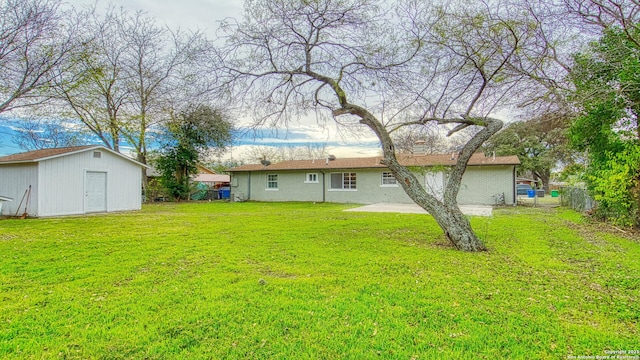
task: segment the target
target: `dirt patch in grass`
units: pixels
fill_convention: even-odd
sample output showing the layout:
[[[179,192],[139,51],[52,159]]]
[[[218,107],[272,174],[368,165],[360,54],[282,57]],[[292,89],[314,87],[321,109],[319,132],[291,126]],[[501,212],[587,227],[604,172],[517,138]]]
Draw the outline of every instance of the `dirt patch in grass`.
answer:
[[[577,231],[587,240],[594,243],[597,243],[602,234],[620,237],[633,242],[640,243],[640,230],[627,228],[623,229],[597,220],[590,217],[585,216],[586,221],[581,224],[577,224],[571,221],[566,221],[565,223],[568,227]]]

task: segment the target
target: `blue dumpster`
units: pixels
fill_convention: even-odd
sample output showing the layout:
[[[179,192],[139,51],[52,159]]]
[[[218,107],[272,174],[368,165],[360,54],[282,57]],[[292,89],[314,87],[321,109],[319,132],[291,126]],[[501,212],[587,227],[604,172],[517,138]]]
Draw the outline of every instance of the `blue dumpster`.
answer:
[[[230,199],[230,187],[223,187],[218,191],[220,191],[220,195],[221,199]]]
[[[529,198],[533,198],[535,197],[536,191],[534,190],[527,190],[528,199]]]

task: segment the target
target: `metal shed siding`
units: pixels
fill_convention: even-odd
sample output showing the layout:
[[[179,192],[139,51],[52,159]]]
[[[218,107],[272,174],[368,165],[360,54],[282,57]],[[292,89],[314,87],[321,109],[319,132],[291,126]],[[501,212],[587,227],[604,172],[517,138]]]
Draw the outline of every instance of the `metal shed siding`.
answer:
[[[23,203],[19,210],[18,207],[28,188],[31,184],[31,196],[27,210],[31,214],[37,214],[38,208],[38,189],[37,164],[12,164],[10,165],[0,165],[0,195],[7,196],[13,198],[13,202],[4,202],[1,215],[9,215],[22,214],[26,204]]]
[[[38,178],[41,185],[39,189],[40,197],[38,216],[50,216],[80,214],[84,213],[83,192],[84,187],[82,169],[83,165],[82,160],[82,156],[86,153],[80,153],[56,158],[39,162]]]
[[[141,208],[141,167],[107,151],[96,149],[92,151],[87,151],[42,161],[39,163],[40,201],[40,210],[38,216],[50,216],[80,214],[85,213],[85,177],[87,171],[105,172],[107,176],[106,185],[106,201],[107,211],[136,210]],[[95,150],[101,153],[100,158],[93,158]]]
[[[514,204],[513,192],[514,186],[513,172],[514,166],[469,166],[466,171],[463,177],[461,187],[457,198],[459,204],[466,205],[491,205],[495,204],[494,195],[504,193],[506,204]]]

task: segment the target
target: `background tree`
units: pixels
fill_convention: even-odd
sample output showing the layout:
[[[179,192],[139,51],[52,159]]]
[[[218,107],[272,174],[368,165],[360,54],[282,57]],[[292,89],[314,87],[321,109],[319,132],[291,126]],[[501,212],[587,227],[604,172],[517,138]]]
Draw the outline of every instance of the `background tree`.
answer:
[[[597,42],[593,43],[588,51],[576,55],[571,77],[576,88],[575,95],[575,104],[582,111],[570,128],[571,141],[578,150],[587,151],[589,161],[586,171],[585,181],[591,193],[598,202],[596,214],[615,223],[626,225],[640,226],[640,123],[638,119],[640,112],[640,64],[637,57],[640,52],[640,25],[636,24],[627,28],[611,27],[606,29],[602,38]]]
[[[16,131],[12,138],[12,142],[16,144],[22,149],[26,151],[49,148],[76,146],[83,145],[84,141],[83,133],[77,129],[77,124],[68,123],[64,125],[57,121],[38,119],[29,119],[25,121],[16,122],[14,125]]]
[[[326,144],[316,143],[308,143],[304,145],[295,145],[261,146],[250,146],[244,153],[244,158],[253,161],[268,160],[273,163],[291,160],[303,160],[324,159],[327,155]]]
[[[0,23],[0,113],[22,107],[41,104],[49,99],[46,90],[51,86],[59,66],[65,63],[70,53],[78,44],[76,40],[78,27],[74,17],[60,9],[60,0],[1,0],[0,5],[0,12],[2,16]]]
[[[124,55],[128,50],[126,43],[121,40],[119,28],[120,17],[127,17],[126,13],[110,8],[104,17],[98,15],[94,9],[89,10],[82,34],[82,47],[77,48],[69,62],[68,71],[61,71],[57,80],[56,95],[63,102],[64,111],[68,109],[70,117],[78,118],[106,147],[116,151],[120,151],[122,133],[126,118],[125,108],[130,101],[130,91],[126,84],[130,76],[124,72]],[[54,108],[53,112],[60,113],[61,108]]]
[[[90,11],[84,29],[83,46],[75,51],[71,60],[71,68],[60,75],[56,93],[72,116],[76,117],[109,148],[118,151],[123,140],[134,147],[139,162],[146,163],[147,145],[152,135],[149,130],[157,127],[170,118],[170,112],[179,112],[188,97],[189,103],[207,102],[207,91],[201,86],[209,86],[208,77],[199,70],[200,56],[212,49],[201,33],[174,32],[157,25],[154,19],[141,12],[129,13],[120,8],[109,7],[103,16],[94,10]]]
[[[281,156],[281,152],[278,151],[277,147],[257,145],[254,145],[247,148],[244,152],[243,158],[245,158],[252,162],[257,162],[265,160],[275,163],[284,160]]]
[[[191,110],[182,113],[172,119],[167,125],[166,132],[167,140],[156,161],[156,166],[161,175],[160,181],[172,197],[179,200],[188,200],[190,193],[190,176],[197,173],[197,165],[209,151],[222,151],[231,144],[232,136],[232,125],[228,117],[220,111],[209,106],[200,105]]]
[[[128,50],[124,55],[123,70],[127,77],[126,85],[129,92],[130,105],[127,109],[128,114],[122,135],[134,146],[139,162],[146,163],[149,130],[161,124],[171,112],[182,108],[182,104],[206,103],[209,99],[207,92],[211,85],[207,82],[212,76],[200,70],[201,58],[211,50],[211,46],[201,32],[186,33],[181,31],[172,31],[166,28],[157,26],[154,19],[148,17],[141,13],[128,16],[120,16],[120,37]]]
[[[326,158],[329,154],[327,148],[326,143],[309,142],[303,146],[301,146],[302,150],[301,151],[305,159],[322,159]]]
[[[409,154],[413,154],[416,149],[416,144],[420,142],[425,145],[421,149],[424,154],[436,154],[446,152],[448,152],[448,146],[447,139],[443,133],[437,127],[417,126],[405,127],[396,131],[392,134],[392,138],[396,147],[397,152]]]
[[[640,40],[638,29],[640,22],[640,2],[633,0],[564,0],[559,2],[551,1],[525,2],[512,1],[509,5],[529,15],[537,44],[517,53],[510,65],[514,71],[531,80],[531,86],[522,92],[529,99],[519,104],[527,107],[529,118],[542,117],[546,114],[563,113],[570,132],[569,136],[575,150],[585,153],[588,158],[583,178],[591,195],[598,200],[597,215],[620,224],[638,225],[638,204],[640,197],[638,188],[637,135],[637,112],[636,108],[638,83],[635,79],[638,75],[637,57]],[[576,165],[571,171],[582,168]]]
[[[510,69],[509,62],[527,43],[531,35],[530,22],[507,18],[509,10],[491,2],[443,6],[411,1],[387,3],[366,0],[337,2],[321,0],[302,2],[251,0],[246,2],[244,22],[237,24],[228,21],[221,27],[228,45],[219,55],[226,65],[227,80],[239,102],[251,104],[250,111],[259,124],[285,123],[310,112],[334,119],[343,126],[366,126],[379,138],[383,152],[383,163],[389,168],[410,198],[431,213],[448,238],[459,250],[476,251],[485,249],[457,205],[457,196],[468,161],[486,140],[501,128],[502,122],[490,116],[501,105],[517,97],[514,89],[521,84],[521,76]],[[449,134],[471,127],[473,135],[459,150],[456,156],[457,163],[451,170],[442,201],[427,193],[413,173],[398,162],[391,134],[406,126],[426,125],[431,123],[453,126]]]
[[[544,188],[548,193],[552,170],[557,166],[562,167],[573,163],[573,153],[569,148],[569,144],[566,134],[569,122],[562,114],[547,114],[543,117],[512,123],[489,140],[483,148],[486,154],[494,153],[499,156],[510,155],[517,155],[521,163],[518,169],[518,176],[525,176],[530,173],[534,180],[539,181],[543,184]]]

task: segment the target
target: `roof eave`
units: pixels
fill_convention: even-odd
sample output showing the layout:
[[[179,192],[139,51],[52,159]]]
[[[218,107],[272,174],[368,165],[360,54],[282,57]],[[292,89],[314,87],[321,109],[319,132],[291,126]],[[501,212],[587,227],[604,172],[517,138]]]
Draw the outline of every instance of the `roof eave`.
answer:
[[[38,162],[40,160],[14,160],[16,161],[12,161],[0,162],[0,165],[5,165],[22,164],[34,164]]]
[[[94,146],[67,153],[55,155],[43,158],[37,159],[37,161],[43,161],[48,160],[59,157],[76,154],[84,152],[91,151],[98,149],[107,151],[128,161],[135,163],[135,164],[148,169],[150,168],[150,166],[139,162],[125,155],[120,153],[101,145]]]
[[[32,164],[57,158],[81,153],[98,149],[107,151],[126,160],[134,163],[139,166],[149,169],[150,166],[139,162],[127,156],[110,149],[101,145],[93,146],[59,154],[47,156],[35,159],[23,160],[17,160],[4,162],[0,162],[0,165],[21,164]]]

